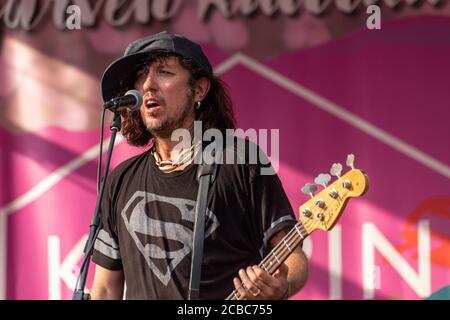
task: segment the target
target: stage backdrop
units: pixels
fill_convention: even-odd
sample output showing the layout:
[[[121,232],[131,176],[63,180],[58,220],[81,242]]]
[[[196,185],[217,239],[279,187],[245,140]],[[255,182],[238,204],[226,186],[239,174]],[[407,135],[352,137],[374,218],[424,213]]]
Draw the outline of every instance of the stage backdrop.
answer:
[[[303,244],[311,265],[308,285],[293,299],[425,299],[450,284],[450,92],[449,88],[450,54],[450,7],[447,1],[330,1],[129,1],[118,7],[118,1],[70,1],[78,6],[67,9],[66,1],[11,1],[3,1],[0,17],[2,25],[0,67],[0,299],[70,299],[81,260],[90,220],[96,202],[96,173],[101,103],[99,81],[106,66],[122,54],[127,44],[138,37],[164,30],[180,33],[202,43],[216,71],[230,85],[239,128],[279,129],[279,175],[295,211],[308,198],[300,192],[301,187],[336,162],[344,163],[348,152],[356,155],[355,166],[366,171],[370,179],[370,188],[366,196],[351,201],[338,224],[331,232],[316,232]],[[129,147],[119,138],[114,153],[112,166],[143,150]],[[377,3],[381,8],[379,29],[368,29],[368,3]],[[82,18],[77,20],[77,7]],[[92,279],[92,265],[88,285]]]

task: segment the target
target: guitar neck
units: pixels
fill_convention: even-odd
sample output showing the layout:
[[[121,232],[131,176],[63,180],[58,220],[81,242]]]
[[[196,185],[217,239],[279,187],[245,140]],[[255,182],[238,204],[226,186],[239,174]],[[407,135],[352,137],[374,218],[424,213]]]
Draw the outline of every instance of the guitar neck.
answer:
[[[309,234],[303,225],[299,220],[296,224],[286,235],[271,251],[260,263],[258,266],[266,271],[271,275],[275,272],[296,248]],[[241,296],[237,290],[235,290],[224,300],[241,300]]]

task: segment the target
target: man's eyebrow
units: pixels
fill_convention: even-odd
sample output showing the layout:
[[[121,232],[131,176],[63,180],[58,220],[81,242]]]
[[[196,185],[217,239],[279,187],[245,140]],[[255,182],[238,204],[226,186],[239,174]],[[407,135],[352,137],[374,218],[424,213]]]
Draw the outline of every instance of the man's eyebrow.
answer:
[[[160,61],[162,62],[158,63],[158,66],[167,67],[175,67],[176,65],[175,63],[166,61]]]

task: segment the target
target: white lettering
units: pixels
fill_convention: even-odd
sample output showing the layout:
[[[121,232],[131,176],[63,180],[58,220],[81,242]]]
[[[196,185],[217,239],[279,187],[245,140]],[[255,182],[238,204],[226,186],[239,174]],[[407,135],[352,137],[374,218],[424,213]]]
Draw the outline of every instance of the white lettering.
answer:
[[[36,0],[25,0],[27,1],[19,0],[20,1],[12,0],[8,0],[3,8],[0,12],[0,18],[3,18],[4,22],[7,27],[12,29],[21,28],[28,31],[34,29],[40,21],[50,5],[49,1],[44,2],[40,11],[35,15],[38,8]]]
[[[360,4],[361,0],[336,0],[335,3],[337,8],[341,10],[343,12],[348,14],[353,12]]]
[[[85,27],[94,27],[97,19],[101,15],[110,26],[120,27],[132,21],[147,25],[153,19],[160,21],[166,21],[174,17],[181,10],[183,2],[179,0],[132,0],[128,1],[120,0],[100,0],[96,1],[82,0],[51,0],[39,2],[35,0],[7,0],[2,2],[2,7],[0,11],[0,16],[6,27],[13,29],[20,28],[28,31],[34,29],[48,12],[50,6],[53,5],[52,14],[53,22],[57,28],[62,30],[66,29],[66,15],[69,4],[77,5],[81,11],[81,25]],[[221,0],[198,0],[198,16],[200,20],[206,20],[213,11],[217,11],[226,18],[247,17],[258,11],[265,16],[272,16],[278,12],[284,15],[295,17],[300,8],[300,2],[304,5],[305,11],[315,15],[323,14],[334,1],[338,10],[349,14],[353,12],[361,5],[370,6],[379,1],[377,0],[310,0],[301,2],[300,0],[243,0],[239,1]],[[390,8],[396,8],[401,0],[384,0],[383,2]],[[432,5],[436,6],[442,1],[438,0],[426,0]],[[406,0],[407,5],[415,5],[418,0]]]
[[[206,319],[209,315],[212,307],[197,307],[189,306],[185,304],[183,307],[178,307],[177,312],[178,315],[203,315]]]
[[[323,0],[325,1],[317,0],[309,0],[304,2],[305,9],[309,12],[316,15],[320,15],[321,14],[327,9],[331,2],[331,0]]]
[[[364,299],[370,299],[374,298],[374,277],[375,255],[375,248],[389,261],[392,266],[411,287],[419,297],[426,297],[430,295],[431,291],[430,245],[430,232],[429,221],[425,220],[421,220],[418,224],[418,272],[416,273],[406,260],[401,256],[376,227],[373,223],[367,223],[363,224],[362,233],[362,258]]]
[[[72,30],[79,29],[77,30],[81,29],[81,11],[79,7],[75,5],[73,5],[68,7],[66,12],[71,15],[67,18],[66,25],[67,29]]]
[[[57,236],[49,236],[48,241],[48,272],[49,300],[61,300],[61,281],[62,279],[69,289],[74,290],[75,288],[77,273],[76,275],[73,271],[77,269],[77,264],[83,256],[83,249],[88,236],[84,235],[75,245],[66,256],[62,263],[60,263],[60,238]]]
[[[328,250],[329,276],[329,293],[330,299],[342,299],[342,243],[341,226],[337,224],[333,228],[328,234]]]
[[[367,19],[366,24],[366,25],[369,30],[377,29],[381,29],[381,11],[379,6],[375,5],[370,5],[367,9],[366,13],[371,14]]]

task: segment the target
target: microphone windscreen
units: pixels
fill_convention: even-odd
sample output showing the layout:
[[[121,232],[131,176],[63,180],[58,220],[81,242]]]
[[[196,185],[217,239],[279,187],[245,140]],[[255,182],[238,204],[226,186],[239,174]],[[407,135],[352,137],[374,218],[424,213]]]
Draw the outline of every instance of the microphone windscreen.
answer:
[[[131,95],[135,97],[136,101],[137,102],[133,105],[128,107],[131,111],[135,111],[139,110],[143,102],[143,98],[139,91],[135,90],[130,90],[126,92],[125,96],[127,95]]]

